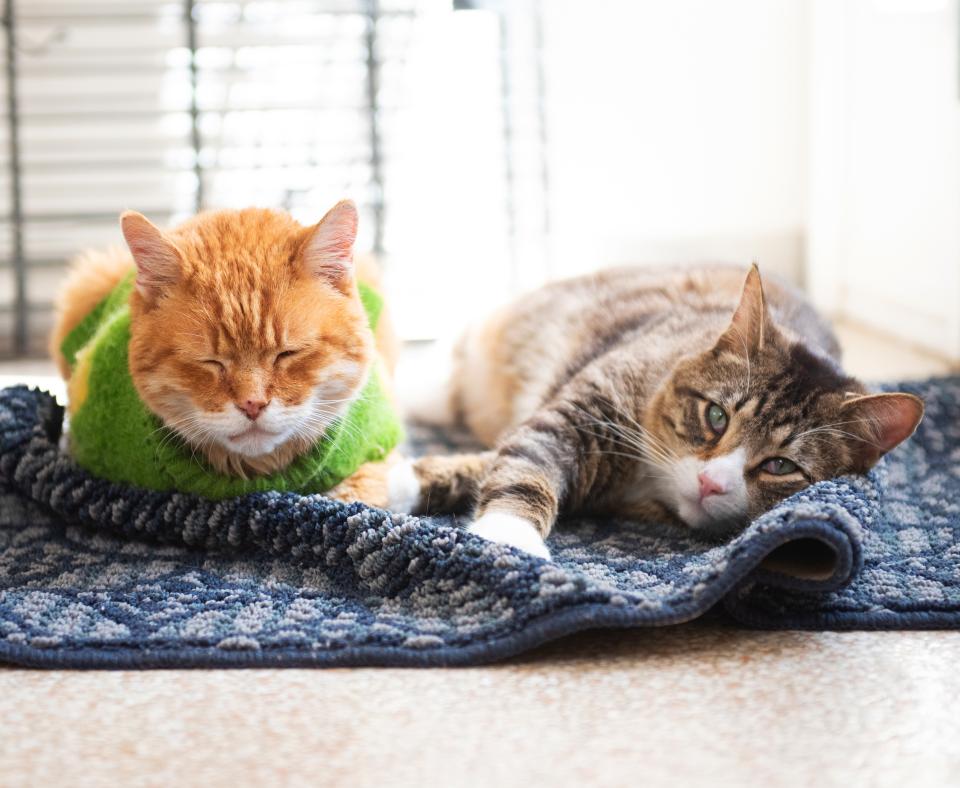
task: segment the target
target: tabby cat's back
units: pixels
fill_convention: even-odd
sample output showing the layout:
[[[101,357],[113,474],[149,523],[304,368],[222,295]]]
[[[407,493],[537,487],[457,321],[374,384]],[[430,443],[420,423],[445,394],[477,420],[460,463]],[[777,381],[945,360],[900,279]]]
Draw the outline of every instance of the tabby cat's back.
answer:
[[[457,344],[449,382],[450,412],[460,418],[485,445],[493,445],[503,431],[529,417],[557,385],[631,335],[649,338],[642,360],[652,370],[661,366],[663,373],[679,355],[706,349],[725,327],[742,293],[744,270],[733,265],[708,265],[670,268],[625,266],[552,283],[509,304],[469,329]],[[769,307],[776,320],[794,336],[802,336],[822,355],[839,363],[840,349],[832,329],[795,288],[771,276],[765,282]]]

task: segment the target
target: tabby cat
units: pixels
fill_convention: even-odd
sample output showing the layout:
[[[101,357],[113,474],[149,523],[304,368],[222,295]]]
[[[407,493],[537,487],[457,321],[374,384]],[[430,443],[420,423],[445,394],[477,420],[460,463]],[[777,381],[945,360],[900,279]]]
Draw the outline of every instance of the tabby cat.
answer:
[[[795,290],[771,280],[765,294],[756,265],[743,277],[742,269],[715,267],[662,270],[623,268],[552,284],[501,310],[463,338],[456,355],[447,405],[483,443],[496,448],[476,454],[428,457],[394,467],[389,481],[392,508],[417,512],[474,510],[473,533],[547,557],[546,538],[560,512],[591,512],[720,532],[741,526],[782,499],[816,481],[848,473],[862,473],[914,432],[923,414],[923,401],[904,393],[873,394],[839,368],[839,346],[827,325]]]
[[[343,200],[316,225],[303,227],[285,212],[262,209],[203,212],[171,230],[162,231],[137,212],[123,213],[120,226],[128,248],[87,253],[77,261],[61,292],[50,349],[67,381],[71,401],[80,396],[61,350],[64,340],[124,278],[136,272],[130,303],[129,372],[141,400],[179,438],[218,473],[246,478],[279,472],[317,443],[359,396],[375,364],[380,366],[381,378],[389,380],[398,347],[386,315],[381,314],[373,334],[358,291],[358,279],[376,288],[376,271],[372,261],[352,258],[358,220],[355,204]],[[385,504],[385,464],[366,463],[330,493],[337,497]]]

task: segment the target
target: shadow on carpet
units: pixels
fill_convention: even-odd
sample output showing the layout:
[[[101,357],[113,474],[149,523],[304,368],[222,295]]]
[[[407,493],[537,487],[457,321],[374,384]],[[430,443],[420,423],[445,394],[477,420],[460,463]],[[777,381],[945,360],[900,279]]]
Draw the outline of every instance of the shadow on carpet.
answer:
[[[563,524],[548,541],[555,560],[548,562],[465,533],[449,518],[415,518],[313,496],[265,493],[219,502],[115,486],[81,472],[57,447],[63,412],[50,395],[20,386],[0,391],[0,661],[39,667],[137,667],[475,664],[500,659],[574,631],[600,627],[661,626],[687,621],[718,607],[743,624],[768,628],[851,629],[953,628],[960,624],[960,377],[896,386],[924,397],[928,413],[916,436],[887,458],[870,476],[821,482],[787,500],[729,541],[714,544],[655,525],[587,519]]]

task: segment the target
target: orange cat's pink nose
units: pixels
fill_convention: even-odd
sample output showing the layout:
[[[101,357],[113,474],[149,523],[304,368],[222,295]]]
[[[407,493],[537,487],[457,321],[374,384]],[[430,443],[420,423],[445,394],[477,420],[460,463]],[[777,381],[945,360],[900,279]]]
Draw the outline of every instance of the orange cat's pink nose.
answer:
[[[241,404],[237,404],[238,409],[244,412],[247,418],[252,421],[256,420],[264,409],[269,405],[269,401],[261,401],[247,400]]]

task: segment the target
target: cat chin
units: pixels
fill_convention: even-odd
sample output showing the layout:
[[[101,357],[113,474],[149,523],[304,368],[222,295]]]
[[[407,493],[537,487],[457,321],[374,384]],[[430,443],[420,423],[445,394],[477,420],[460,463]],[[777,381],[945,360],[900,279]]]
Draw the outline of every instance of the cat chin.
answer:
[[[708,525],[710,521],[709,515],[698,505],[685,500],[681,500],[673,507],[677,516],[686,526],[692,529],[701,529]]]
[[[226,450],[248,457],[257,457],[273,451],[292,437],[290,430],[283,425],[283,420],[279,419],[279,424],[264,419],[255,423],[244,421],[237,424],[235,433],[228,430],[226,435],[221,434],[218,440]]]
[[[703,505],[686,500],[680,500],[672,508],[679,519],[692,530],[714,535],[724,534],[739,528],[746,524],[745,516],[732,515],[728,511],[712,513],[706,509]]]
[[[272,424],[261,425],[259,421],[255,424],[246,421],[236,424],[210,424],[208,428],[215,436],[213,445],[225,454],[235,456],[238,460],[255,462],[260,465],[270,464],[266,458],[291,442],[294,435],[288,427]],[[300,446],[301,451],[306,447]]]
[[[237,436],[231,437],[221,444],[225,450],[250,459],[261,457],[274,451],[279,446],[288,440],[289,435],[274,433],[261,432],[257,434]]]
[[[260,454],[243,453],[221,442],[206,445],[202,451],[209,465],[219,473],[245,478],[271,474],[282,470],[302,454],[309,449],[312,443],[297,437],[291,437]]]

